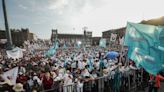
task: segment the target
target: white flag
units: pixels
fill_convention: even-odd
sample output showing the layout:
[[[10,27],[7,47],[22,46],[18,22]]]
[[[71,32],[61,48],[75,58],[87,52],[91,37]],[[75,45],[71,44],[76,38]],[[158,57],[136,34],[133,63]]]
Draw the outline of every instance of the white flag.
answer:
[[[19,59],[17,58],[22,58],[23,56],[23,50],[20,48],[17,47],[11,50],[8,50],[6,51],[8,58]]]
[[[6,72],[3,72],[5,73],[1,76],[6,80],[10,80],[13,85],[17,84],[16,83],[16,81],[18,73],[18,67],[16,67]]]
[[[124,39],[124,37],[120,38],[119,39],[119,44],[122,45],[123,45]]]

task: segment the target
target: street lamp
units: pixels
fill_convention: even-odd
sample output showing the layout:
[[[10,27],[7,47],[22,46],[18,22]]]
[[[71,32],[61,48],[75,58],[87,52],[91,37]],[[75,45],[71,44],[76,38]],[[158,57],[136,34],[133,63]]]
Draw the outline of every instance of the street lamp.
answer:
[[[86,31],[88,28],[86,26],[82,28],[84,31],[84,46],[85,48],[87,43],[86,40]]]
[[[11,33],[9,29],[7,17],[6,7],[5,2],[5,0],[2,0],[3,12],[4,16],[5,28],[6,32],[7,44],[7,49],[12,49],[12,40]]]

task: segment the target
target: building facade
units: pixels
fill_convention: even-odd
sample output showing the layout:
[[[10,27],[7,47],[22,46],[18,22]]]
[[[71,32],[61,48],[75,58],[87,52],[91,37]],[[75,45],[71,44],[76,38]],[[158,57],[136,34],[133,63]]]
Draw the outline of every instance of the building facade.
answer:
[[[100,39],[103,37],[92,37],[92,46],[99,46]]]
[[[107,45],[114,44],[118,45],[119,43],[119,38],[121,38],[125,35],[126,29],[126,27],[124,27],[117,29],[113,29],[102,32],[102,38],[105,38],[107,42]],[[110,41],[112,32],[113,34],[117,34],[116,41],[113,43]]]
[[[84,42],[85,46],[89,47],[92,46],[92,32],[90,31],[85,31],[84,29]]]
[[[26,41],[28,40],[31,41],[35,38],[34,37],[33,38],[34,34],[29,32],[29,29],[25,28],[27,29],[22,28],[20,29],[12,29],[10,30],[11,32],[12,39],[13,45],[18,46],[22,46],[25,40]],[[5,45],[7,43],[5,42],[3,42],[1,41],[2,39],[6,39],[6,41],[7,41],[6,37],[6,33],[5,30],[0,30],[0,38],[1,40],[0,40],[1,42],[0,43],[1,45]]]
[[[79,43],[83,46],[91,46],[92,44],[92,32],[86,31],[84,31],[84,34],[64,34],[58,33],[58,30],[57,29],[53,29],[52,32],[51,37],[51,41],[54,42],[55,40],[59,41],[59,46],[61,46],[61,47],[65,44],[70,46],[74,46]]]

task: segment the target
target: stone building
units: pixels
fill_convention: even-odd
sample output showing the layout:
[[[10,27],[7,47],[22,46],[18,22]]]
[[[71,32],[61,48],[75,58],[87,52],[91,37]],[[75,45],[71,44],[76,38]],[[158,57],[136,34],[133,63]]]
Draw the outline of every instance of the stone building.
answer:
[[[99,44],[101,37],[92,37],[92,46],[99,46]]]
[[[32,41],[34,38],[34,34],[29,32],[29,29],[25,28],[27,29],[22,28],[20,29],[13,29],[9,30],[11,31],[11,34],[13,45],[18,46],[22,46],[25,40],[26,41],[27,40]],[[6,44],[6,42],[1,42],[3,41],[7,41],[6,37],[6,33],[5,30],[0,30],[0,44],[1,46]]]
[[[63,34],[65,33],[61,34],[63,33],[58,33],[58,30],[57,29],[53,29],[52,32],[51,37],[51,41],[54,42],[56,38],[58,40],[60,44],[58,45],[63,46],[65,44],[70,45],[68,46],[73,46],[78,43],[79,43],[80,41],[81,45],[86,46],[91,46],[92,44],[92,32],[86,31],[84,31],[84,34]]]
[[[118,40],[120,36],[121,38],[125,35],[126,27],[124,27],[117,29],[113,29],[102,32],[102,38],[106,38],[107,42],[107,45],[112,44],[110,43],[111,33],[117,34],[116,42],[114,43],[118,44]]]

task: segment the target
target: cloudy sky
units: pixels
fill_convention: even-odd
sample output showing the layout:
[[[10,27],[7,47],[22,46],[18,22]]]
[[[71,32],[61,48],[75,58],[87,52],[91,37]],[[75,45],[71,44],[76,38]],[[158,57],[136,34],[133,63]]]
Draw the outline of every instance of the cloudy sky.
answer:
[[[144,19],[145,20],[162,16],[164,16],[164,7],[163,3],[164,3],[162,0],[6,0],[7,11],[8,15],[8,19],[10,28],[29,28],[31,32],[35,33],[39,38],[48,39],[50,38],[51,30],[52,29],[58,29],[59,34],[60,33],[76,33],[80,34],[83,33],[82,29],[84,26],[88,27],[87,31],[88,30],[93,32],[93,36],[100,36],[102,35],[102,31],[106,31],[106,30],[118,28],[126,26],[127,21],[134,22],[139,22]],[[4,29],[4,24],[2,8],[2,4],[1,0],[0,1],[0,29]]]

